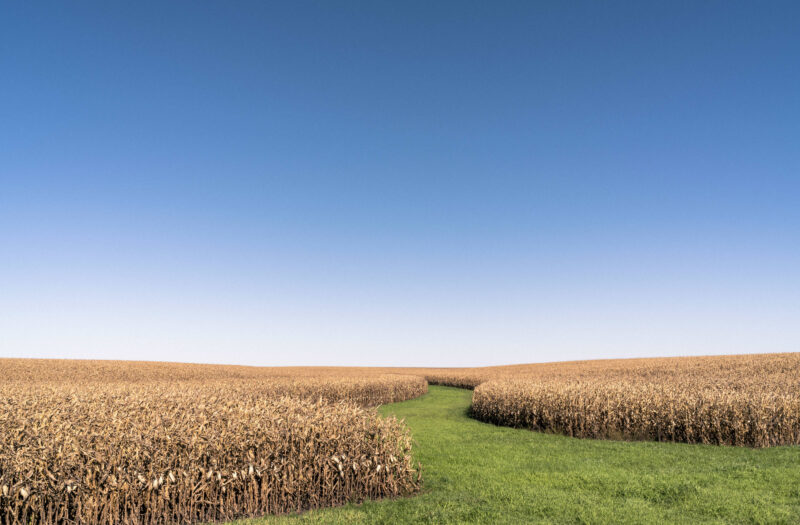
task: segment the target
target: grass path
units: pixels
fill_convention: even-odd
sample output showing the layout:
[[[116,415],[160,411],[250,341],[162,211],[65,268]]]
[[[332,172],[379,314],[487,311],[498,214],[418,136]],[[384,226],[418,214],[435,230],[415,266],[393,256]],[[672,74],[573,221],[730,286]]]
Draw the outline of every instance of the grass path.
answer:
[[[445,387],[430,387],[430,393],[420,398],[381,407],[381,413],[405,418],[415,439],[414,456],[423,464],[424,490],[421,495],[401,500],[387,500],[309,512],[296,516],[240,521],[241,525],[305,523],[346,524],[371,523],[401,524],[493,523],[800,523],[800,447],[782,447],[762,450],[728,447],[642,442],[623,442],[584,440],[493,426],[468,418],[471,391]]]

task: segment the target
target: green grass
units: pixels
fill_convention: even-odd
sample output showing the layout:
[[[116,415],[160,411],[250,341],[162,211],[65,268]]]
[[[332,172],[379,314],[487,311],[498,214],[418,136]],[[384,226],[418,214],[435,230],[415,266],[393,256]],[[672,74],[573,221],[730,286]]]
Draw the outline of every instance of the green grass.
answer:
[[[782,447],[759,450],[743,448],[644,442],[622,442],[586,440],[493,426],[468,418],[471,391],[444,387],[430,387],[430,393],[420,398],[381,407],[382,414],[404,417],[414,436],[414,455],[423,465],[424,493],[407,499],[377,501],[292,516],[240,521],[236,523],[251,525],[302,523],[347,524],[366,523],[408,524],[477,523],[800,523],[800,447]]]

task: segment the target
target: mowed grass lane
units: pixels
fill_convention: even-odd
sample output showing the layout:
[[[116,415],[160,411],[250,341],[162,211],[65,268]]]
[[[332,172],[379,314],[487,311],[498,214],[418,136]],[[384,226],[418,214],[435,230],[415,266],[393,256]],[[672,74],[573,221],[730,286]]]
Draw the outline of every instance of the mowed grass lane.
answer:
[[[427,396],[381,407],[381,413],[404,418],[413,433],[415,456],[423,465],[424,493],[408,499],[373,502],[305,513],[300,515],[241,521],[236,523],[251,525],[302,523],[346,524],[361,523],[514,523],[800,523],[800,446],[757,449],[645,442],[621,442],[578,439],[494,426],[471,419],[468,414],[472,392],[460,389],[432,386]]]

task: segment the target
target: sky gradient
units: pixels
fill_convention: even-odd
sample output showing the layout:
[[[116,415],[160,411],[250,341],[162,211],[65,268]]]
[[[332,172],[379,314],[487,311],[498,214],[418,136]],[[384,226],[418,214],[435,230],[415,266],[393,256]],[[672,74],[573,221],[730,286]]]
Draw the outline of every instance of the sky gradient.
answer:
[[[247,364],[463,366],[614,357],[800,351],[800,2],[292,2],[11,2],[3,5],[0,21],[0,356],[135,359]]]

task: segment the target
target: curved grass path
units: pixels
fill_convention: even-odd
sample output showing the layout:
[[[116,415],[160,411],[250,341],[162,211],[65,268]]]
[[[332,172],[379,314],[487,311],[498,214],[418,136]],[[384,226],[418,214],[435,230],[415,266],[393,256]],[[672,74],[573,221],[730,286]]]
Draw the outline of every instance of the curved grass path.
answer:
[[[342,524],[373,523],[481,523],[777,523],[800,524],[800,447],[783,447],[760,450],[741,448],[643,442],[623,442],[584,440],[493,426],[468,418],[471,390],[432,386],[427,396],[381,407],[381,412],[405,418],[415,439],[414,455],[423,465],[424,487],[422,495],[400,500],[387,500],[309,512],[301,515],[241,521],[236,523],[254,525],[307,523]]]

